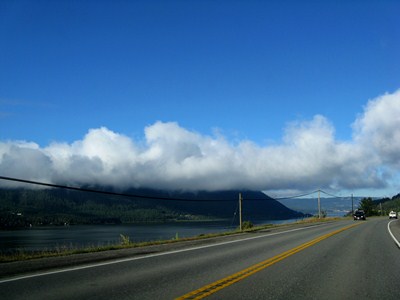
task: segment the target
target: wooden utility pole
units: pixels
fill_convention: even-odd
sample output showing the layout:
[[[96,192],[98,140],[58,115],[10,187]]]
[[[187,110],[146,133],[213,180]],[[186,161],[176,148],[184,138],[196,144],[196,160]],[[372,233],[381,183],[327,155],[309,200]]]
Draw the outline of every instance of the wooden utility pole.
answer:
[[[354,207],[353,194],[351,194],[352,208],[352,216],[354,213]]]
[[[318,212],[319,220],[321,217],[321,210],[320,195],[320,190],[318,190]]]
[[[239,193],[239,215],[240,231],[242,231],[242,195],[243,194]]]

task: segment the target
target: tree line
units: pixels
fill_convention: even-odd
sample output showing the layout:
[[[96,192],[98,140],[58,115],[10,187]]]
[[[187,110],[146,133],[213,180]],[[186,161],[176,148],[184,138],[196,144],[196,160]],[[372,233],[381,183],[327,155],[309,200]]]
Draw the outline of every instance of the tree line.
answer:
[[[389,199],[389,197],[376,200],[374,200],[370,197],[366,198],[364,198],[360,201],[359,208],[360,209],[364,210],[365,214],[368,216],[373,216],[388,215],[391,210],[399,212],[400,210],[400,194],[398,194]]]
[[[178,211],[162,206],[155,202],[149,201],[126,199],[119,197],[100,195],[95,195],[72,191],[64,191],[53,189],[34,190],[16,189],[0,189],[0,229],[12,229],[35,226],[58,225],[87,224],[109,224],[130,223],[153,222],[163,222],[182,219],[189,220],[201,218],[201,216],[196,216]]]
[[[222,219],[234,221],[238,208],[238,198],[239,192],[234,190],[210,192],[204,191],[190,192],[143,189],[128,190],[126,195],[107,193],[108,189],[99,187],[96,193],[89,193],[83,190],[79,191],[56,188],[42,189],[0,189],[0,229],[7,229],[45,225],[99,224],[138,223],[147,222],[164,222],[188,220],[209,220]],[[289,209],[279,202],[259,191],[240,191],[243,196],[242,215],[248,220],[275,220],[303,218],[309,215]],[[132,197],[128,195],[142,195]]]

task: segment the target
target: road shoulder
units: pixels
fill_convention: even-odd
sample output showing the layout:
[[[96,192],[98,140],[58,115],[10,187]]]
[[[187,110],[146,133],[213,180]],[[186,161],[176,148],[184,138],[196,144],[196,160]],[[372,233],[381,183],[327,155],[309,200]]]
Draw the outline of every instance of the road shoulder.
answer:
[[[194,240],[169,243],[139,247],[88,253],[70,255],[35,259],[21,261],[0,263],[0,278],[6,278],[47,271],[52,271],[65,268],[69,268],[125,259],[129,258],[161,253],[171,251],[176,251],[187,248],[204,246],[242,238],[248,236],[261,235],[267,233],[281,232],[303,227],[310,227],[328,223],[327,222],[303,224],[301,223],[287,224],[280,226],[272,227],[254,232],[247,232],[230,235]]]
[[[389,221],[388,226],[388,230],[397,246],[400,248],[400,223],[399,219],[395,219],[391,221]]]

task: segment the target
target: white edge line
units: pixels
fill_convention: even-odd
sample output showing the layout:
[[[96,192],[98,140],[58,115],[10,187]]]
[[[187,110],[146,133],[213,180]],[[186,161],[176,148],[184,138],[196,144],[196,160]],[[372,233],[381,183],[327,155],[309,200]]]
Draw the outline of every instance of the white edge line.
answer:
[[[195,247],[177,250],[145,255],[144,256],[127,258],[123,259],[114,260],[106,262],[99,263],[80,266],[51,271],[40,273],[22,276],[0,280],[0,284],[15,281],[37,277],[67,272],[80,270],[98,267],[131,261],[149,258],[160,256],[167,255],[196,250],[213,247],[240,242],[261,238],[297,231],[302,230],[314,228],[324,225],[323,223],[319,225],[298,228],[280,232],[272,233],[265,235],[253,237],[231,241],[223,242],[215,244]]]
[[[390,226],[391,223],[399,220],[393,220],[389,222],[388,221],[387,229],[388,227],[388,231],[394,241],[399,248],[400,248],[400,243],[395,237],[391,231]]]

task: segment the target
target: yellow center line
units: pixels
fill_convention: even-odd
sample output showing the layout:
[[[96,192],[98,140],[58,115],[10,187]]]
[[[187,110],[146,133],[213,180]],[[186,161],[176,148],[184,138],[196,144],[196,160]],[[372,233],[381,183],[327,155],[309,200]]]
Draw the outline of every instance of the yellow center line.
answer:
[[[236,273],[200,288],[194,291],[188,293],[180,297],[176,298],[176,300],[191,299],[202,299],[220,290],[233,284],[258,272],[284,259],[309,247],[315,244],[332,236],[356,226],[361,223],[357,223],[340,229],[324,235],[291,249],[273,257],[252,266]]]

